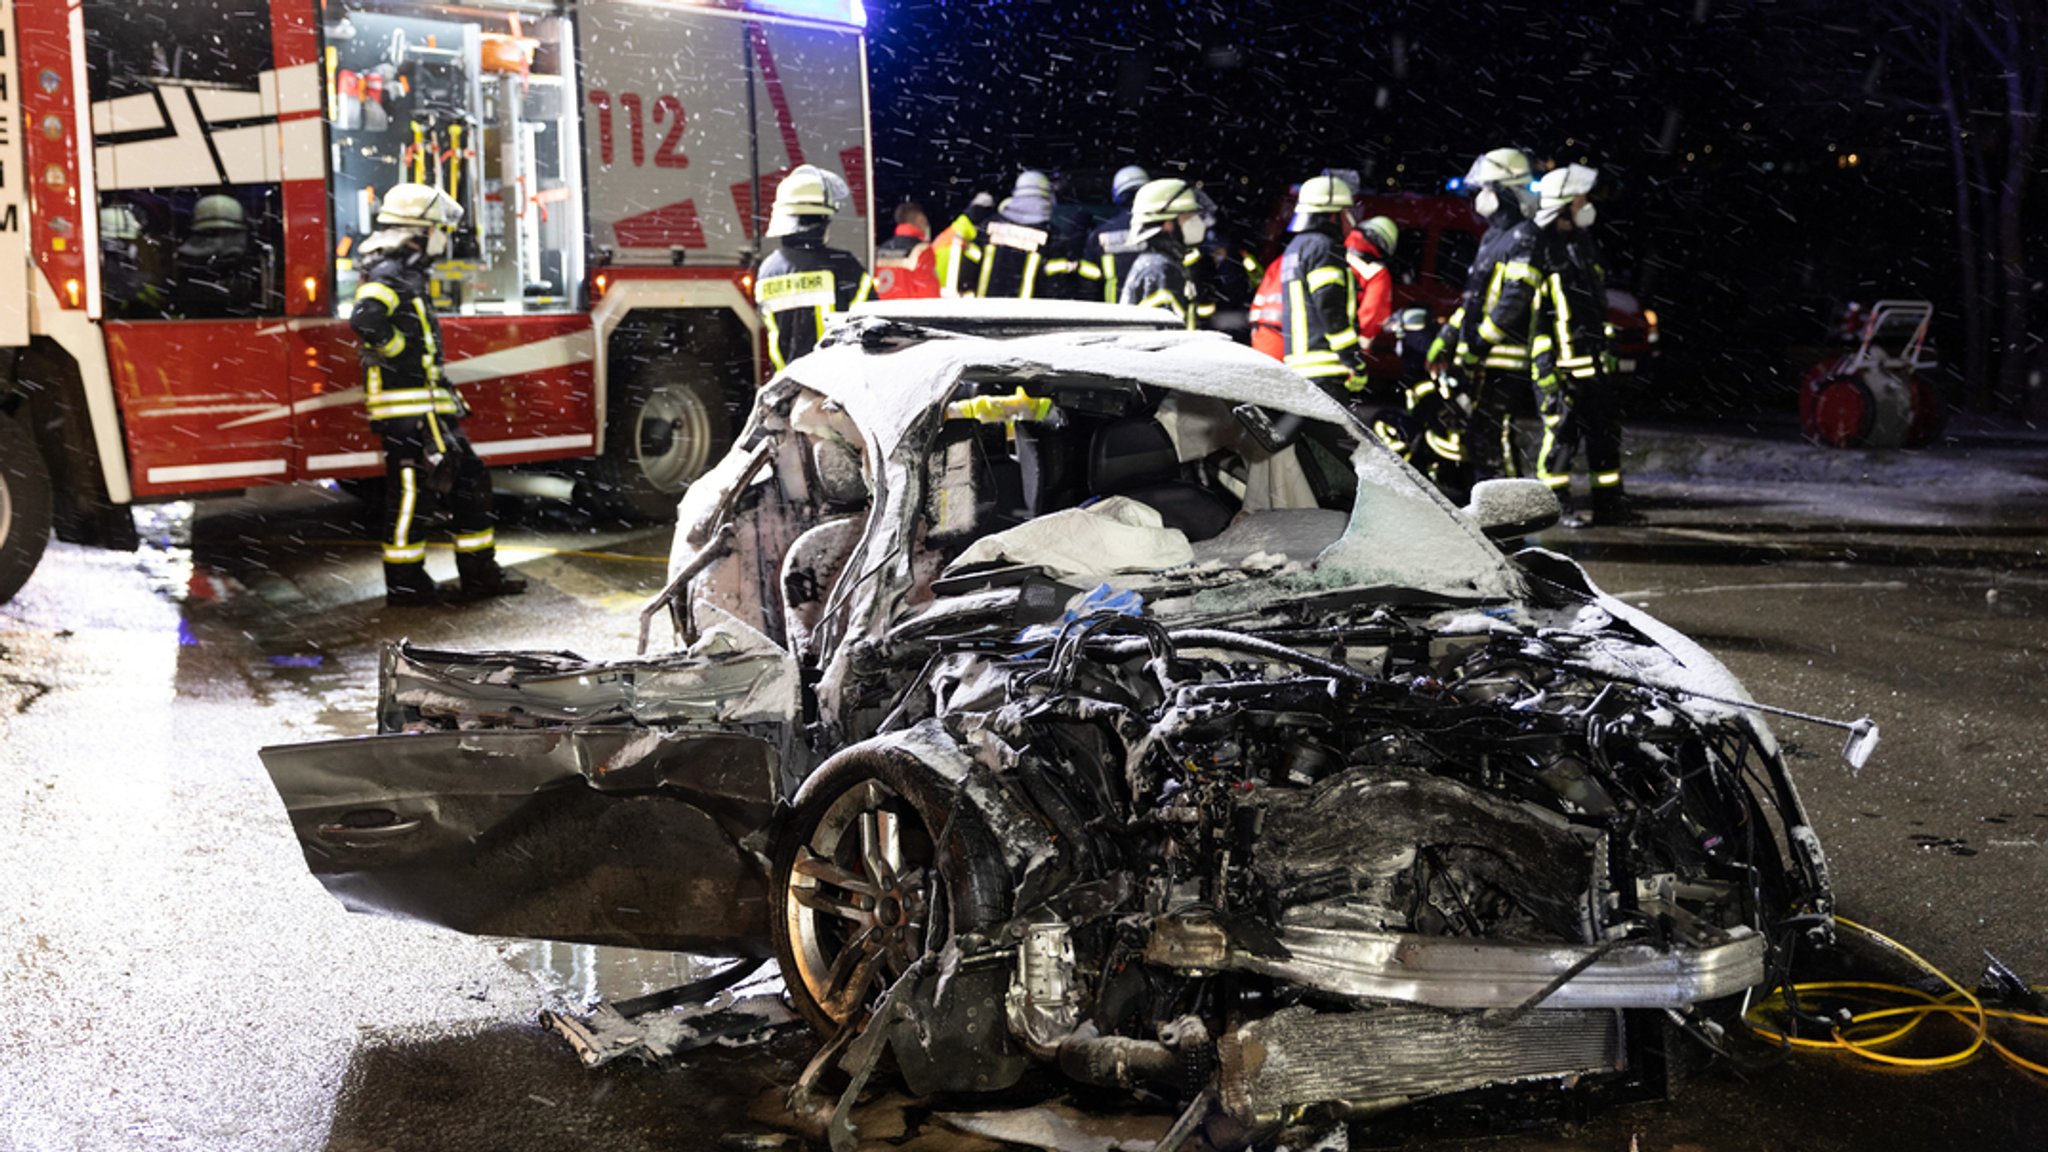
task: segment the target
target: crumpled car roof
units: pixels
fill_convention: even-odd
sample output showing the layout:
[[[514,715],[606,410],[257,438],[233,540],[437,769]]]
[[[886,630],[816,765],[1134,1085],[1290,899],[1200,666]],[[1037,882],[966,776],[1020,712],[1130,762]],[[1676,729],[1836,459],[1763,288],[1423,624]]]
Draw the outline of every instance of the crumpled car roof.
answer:
[[[1308,593],[1327,587],[1393,585],[1464,598],[1503,599],[1516,597],[1521,585],[1501,553],[1429,483],[1376,442],[1339,403],[1275,360],[1216,333],[1173,331],[1065,331],[998,339],[933,331],[916,340],[891,340],[884,321],[854,319],[835,330],[840,336],[790,364],[784,375],[843,406],[882,459],[894,459],[917,418],[945,402],[963,376],[998,376],[1022,378],[1090,375],[1289,413],[1350,428],[1363,444],[1354,459],[1366,481],[1343,538],[1322,555]],[[875,348],[863,344],[864,326],[878,335]]]

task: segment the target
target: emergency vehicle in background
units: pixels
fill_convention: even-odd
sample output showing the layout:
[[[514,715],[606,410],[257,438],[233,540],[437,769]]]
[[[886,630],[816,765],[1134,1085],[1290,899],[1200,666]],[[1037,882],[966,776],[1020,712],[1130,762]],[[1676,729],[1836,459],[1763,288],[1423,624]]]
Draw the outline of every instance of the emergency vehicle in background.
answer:
[[[357,281],[350,252],[371,230],[378,195],[407,179],[438,185],[466,207],[465,226],[434,276],[447,369],[472,409],[464,430],[490,466],[574,460],[579,486],[612,512],[671,516],[678,493],[723,452],[765,364],[750,289],[769,206],[782,174],[806,161],[843,172],[861,220],[871,217],[864,14],[859,0],[194,0],[0,0],[0,601],[26,580],[49,537],[132,548],[131,504],[277,483],[381,474],[379,443],[364,414],[357,351],[347,318]]]

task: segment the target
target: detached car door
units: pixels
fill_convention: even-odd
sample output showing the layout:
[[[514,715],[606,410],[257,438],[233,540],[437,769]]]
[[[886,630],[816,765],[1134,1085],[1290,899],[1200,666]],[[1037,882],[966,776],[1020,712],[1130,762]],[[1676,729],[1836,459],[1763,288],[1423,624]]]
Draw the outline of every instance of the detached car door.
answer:
[[[399,646],[387,651],[380,681],[380,735],[265,748],[261,754],[315,876],[350,909],[430,922],[469,933],[741,956],[769,956],[766,867],[747,839],[768,824],[785,789],[780,773],[796,697],[795,663],[779,645],[728,615],[685,651],[655,658],[601,664],[552,653],[444,653]]]

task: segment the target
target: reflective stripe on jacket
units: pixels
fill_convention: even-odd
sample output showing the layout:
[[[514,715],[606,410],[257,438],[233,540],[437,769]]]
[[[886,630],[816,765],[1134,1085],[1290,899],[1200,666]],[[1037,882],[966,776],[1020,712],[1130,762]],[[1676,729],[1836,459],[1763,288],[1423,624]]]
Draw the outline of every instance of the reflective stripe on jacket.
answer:
[[[857,258],[848,252],[822,244],[822,230],[808,230],[783,237],[783,246],[768,256],[759,267],[753,295],[767,331],[771,362],[777,371],[813,348],[823,334],[827,318],[869,298],[874,285]]]
[[[1195,328],[1197,319],[1193,285],[1188,276],[1180,245],[1170,241],[1142,252],[1133,263],[1128,277],[1123,281],[1121,303],[1163,309],[1171,313],[1190,329]]]
[[[1469,273],[1461,306],[1455,317],[1458,364],[1524,372],[1528,367],[1532,306],[1542,281],[1536,244],[1541,234],[1533,222],[1519,218],[1503,226],[1488,228]]]
[[[1297,233],[1281,258],[1282,332],[1285,363],[1303,376],[1313,379],[1348,378],[1359,367],[1358,335],[1354,327],[1356,311],[1356,283],[1345,262],[1341,241],[1319,231]]]
[[[396,253],[370,263],[355,294],[350,323],[365,350],[379,358],[366,361],[364,372],[364,404],[371,422],[431,416],[456,417],[466,414],[461,397],[443,381],[441,345],[437,319],[426,297],[426,274],[407,253]]]
[[[1598,374],[1606,342],[1604,270],[1597,244],[1584,230],[1557,231],[1545,230],[1540,251],[1547,274],[1537,297],[1531,354],[1534,379],[1540,387],[1555,388],[1572,379],[1586,379]]]

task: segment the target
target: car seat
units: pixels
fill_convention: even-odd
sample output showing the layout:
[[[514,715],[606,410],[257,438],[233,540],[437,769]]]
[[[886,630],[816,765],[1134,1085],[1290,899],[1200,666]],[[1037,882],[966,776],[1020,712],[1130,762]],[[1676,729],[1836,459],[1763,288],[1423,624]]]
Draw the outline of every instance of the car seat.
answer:
[[[1192,541],[1206,540],[1221,533],[1240,509],[1240,501],[1185,478],[1172,439],[1163,425],[1149,416],[1110,421],[1095,432],[1088,450],[1088,483],[1092,496],[1127,496],[1157,510],[1166,526],[1180,530]]]

